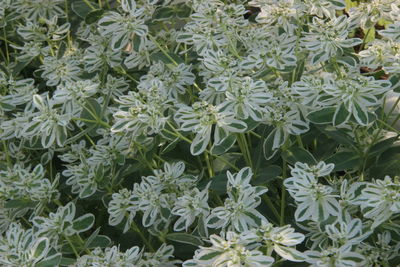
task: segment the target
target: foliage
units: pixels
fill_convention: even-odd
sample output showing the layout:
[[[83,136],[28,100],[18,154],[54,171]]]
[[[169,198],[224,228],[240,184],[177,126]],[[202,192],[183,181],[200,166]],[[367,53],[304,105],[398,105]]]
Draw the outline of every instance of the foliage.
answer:
[[[250,266],[318,266],[322,267],[395,266],[400,265],[400,152],[399,148],[400,114],[400,0],[394,0],[110,0],[0,0],[0,266],[50,267],[57,266],[87,267]]]

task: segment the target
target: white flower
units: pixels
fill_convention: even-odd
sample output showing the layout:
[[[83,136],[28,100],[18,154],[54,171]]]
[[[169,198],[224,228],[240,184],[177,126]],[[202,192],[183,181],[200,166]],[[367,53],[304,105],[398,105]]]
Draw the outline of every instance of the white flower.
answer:
[[[263,107],[269,103],[273,101],[272,95],[269,91],[264,81],[261,80],[255,81],[249,77],[245,77],[240,79],[240,81],[236,80],[232,81],[232,83],[229,90],[226,91],[226,97],[225,101],[221,105],[221,109],[226,110],[232,111],[241,119],[245,119],[250,118],[256,121],[260,121],[263,116]]]
[[[104,36],[111,37],[111,49],[118,51],[124,49],[129,43],[133,42],[133,36],[136,34],[143,38],[147,34],[148,28],[144,23],[143,16],[144,8],[137,8],[135,0],[121,0],[121,7],[123,12],[122,16],[120,13],[113,11],[108,12],[105,16],[100,19],[98,23],[100,33]]]
[[[365,258],[361,254],[352,251],[352,245],[346,245],[339,247],[330,247],[321,251],[306,251],[305,253],[307,257],[307,262],[313,265],[310,266],[317,267],[352,267],[363,266]]]
[[[62,256],[58,253],[49,256],[51,247],[50,245],[49,238],[45,237],[38,237],[32,229],[26,230],[23,229],[20,224],[12,223],[9,227],[5,234],[0,237],[0,263],[4,266],[18,266],[25,267],[38,265],[42,261],[49,259],[52,257],[57,258]]]
[[[376,227],[390,218],[394,214],[400,213],[400,185],[397,179],[392,180],[392,178],[388,176],[385,176],[384,180],[376,180],[371,183],[367,183],[367,187],[362,190],[361,196],[357,199],[356,203],[360,205],[363,211],[363,216],[374,220],[372,227]]]
[[[207,226],[211,228],[225,228],[234,229],[239,232],[248,230],[252,227],[255,227],[261,223],[266,218],[255,208],[261,204],[260,196],[268,190],[263,187],[254,187],[249,184],[248,183],[252,175],[251,168],[245,168],[235,175],[227,173],[228,177],[227,191],[228,195],[224,202],[224,206],[214,208],[209,216],[207,217],[206,222]]]
[[[195,188],[191,191],[186,191],[184,196],[178,197],[172,210],[171,211],[172,214],[180,216],[180,218],[175,222],[174,227],[174,231],[188,230],[189,226],[192,225],[197,216],[200,220],[204,220],[209,213],[208,198],[208,187],[203,190],[199,192],[199,189]]]
[[[310,28],[309,32],[305,32],[302,40],[302,44],[310,53],[311,59],[311,63],[314,64],[323,62],[335,56],[339,53],[343,53],[343,49],[355,46],[361,43],[363,41],[358,38],[348,38],[349,30],[349,22],[346,16],[341,16],[327,21],[314,17],[311,24],[309,24]]]
[[[120,251],[119,247],[113,246],[112,248],[108,247],[103,250],[99,248],[93,250],[90,255],[85,255],[79,258],[73,267],[102,267],[106,266],[125,267],[134,267],[138,266],[137,263],[141,257],[141,252],[139,251],[139,247],[135,246],[123,252]]]
[[[217,127],[214,133],[214,145],[218,145],[228,137],[230,133],[237,133],[244,132],[248,126],[243,122],[234,118],[235,114],[231,112],[221,112],[221,107],[212,105],[205,102],[196,102],[191,107],[182,105],[175,116],[175,120],[181,124],[180,129],[184,131],[193,131],[196,135],[191,145],[190,150],[193,155],[198,155],[204,151],[211,139],[212,130],[213,124]]]
[[[296,262],[300,262],[306,260],[303,254],[295,249],[294,246],[298,245],[304,241],[305,237],[302,233],[295,233],[295,229],[290,227],[290,224],[282,227],[275,227],[270,223],[263,220],[261,226],[252,229],[248,232],[241,233],[241,238],[253,242],[259,242],[264,245],[268,247],[269,250],[274,250],[278,255],[287,260]]]
[[[284,184],[290,194],[297,202],[297,208],[295,214],[296,221],[302,221],[310,219],[314,221],[326,220],[330,216],[337,216],[340,211],[340,206],[333,188],[327,185],[320,184],[313,173],[305,171],[299,171],[299,168],[295,164],[295,168],[291,172],[293,176],[285,180]]]
[[[202,247],[195,252],[194,258],[183,263],[183,267],[195,266],[204,267],[208,266],[231,267],[251,266],[254,267],[266,267],[271,266],[274,261],[272,257],[264,255],[259,251],[254,249],[252,250],[246,248],[247,242],[240,239],[239,235],[233,232],[226,232],[226,239],[225,239],[217,235],[211,235],[210,237],[211,247]]]
[[[49,86],[54,86],[58,85],[61,81],[74,81],[78,80],[82,70],[81,69],[77,60],[69,57],[65,56],[59,59],[51,56],[44,57],[44,62],[41,68],[43,71],[41,76],[47,80],[46,85]]]
[[[64,206],[59,207],[55,213],[49,213],[48,218],[40,216],[37,216],[32,219],[33,226],[37,229],[37,236],[44,236],[51,239],[55,244],[61,236],[66,237],[71,236],[78,233],[83,232],[91,228],[94,222],[95,218],[93,214],[88,213],[79,217],[75,219],[76,209],[74,202],[70,202]]]
[[[336,107],[333,122],[334,125],[340,125],[345,123],[353,116],[357,123],[364,126],[370,124],[370,116],[369,114],[373,112],[381,102],[381,96],[390,90],[391,86],[391,82],[387,80],[376,80],[372,77],[365,77],[361,75],[354,74],[341,78],[332,78],[327,80],[324,89],[325,93],[331,97],[326,100],[327,104],[332,105],[333,102]]]
[[[135,217],[138,208],[137,206],[139,202],[138,199],[133,196],[131,191],[124,188],[117,193],[112,194],[112,199],[108,205],[108,212],[110,216],[109,219],[109,224],[112,226],[119,225],[126,216],[127,220],[125,224],[123,232],[127,232],[130,228],[134,217]]]

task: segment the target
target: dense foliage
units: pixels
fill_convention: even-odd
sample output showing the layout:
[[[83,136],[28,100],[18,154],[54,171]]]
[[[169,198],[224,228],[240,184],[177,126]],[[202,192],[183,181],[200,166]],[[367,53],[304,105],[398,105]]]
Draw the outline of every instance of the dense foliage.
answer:
[[[400,125],[400,0],[225,0],[0,0],[0,265],[17,267],[90,266],[96,267],[213,266],[217,267],[314,266],[328,267],[397,266],[400,262],[400,149],[398,140]]]

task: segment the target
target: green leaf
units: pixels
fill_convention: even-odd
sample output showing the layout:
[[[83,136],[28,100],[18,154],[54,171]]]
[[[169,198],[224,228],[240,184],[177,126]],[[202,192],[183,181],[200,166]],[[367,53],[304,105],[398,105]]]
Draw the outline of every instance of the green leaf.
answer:
[[[342,56],[337,58],[337,62],[338,62],[351,67],[356,67],[358,63],[357,58],[352,56]]]
[[[375,27],[370,27],[372,28],[366,29],[363,30],[365,35],[364,40],[364,41],[366,44],[372,42],[375,38]]]
[[[73,221],[72,228],[78,233],[86,231],[89,229],[93,226],[95,220],[95,216],[94,215],[89,213],[90,214],[86,214],[78,218]]]
[[[181,140],[180,139],[178,136],[177,138],[168,144],[162,149],[161,154],[164,154],[169,152],[173,150]]]
[[[211,153],[214,155],[220,155],[227,152],[234,144],[236,141],[236,136],[234,135],[230,135],[221,142],[218,145],[214,144],[211,149]]]
[[[346,3],[342,0],[331,0],[331,3],[335,6],[340,8],[344,8],[346,7]]]
[[[85,17],[85,23],[87,24],[91,24],[96,22],[101,18],[104,13],[104,9],[97,9],[89,12]]]
[[[94,248],[98,247],[103,248],[107,247],[112,243],[111,239],[107,236],[103,235],[99,235],[95,237],[89,244],[85,245],[88,248]]]
[[[43,237],[41,238],[39,238],[36,242],[33,249],[34,253],[33,254],[34,257],[39,259],[44,257],[48,252],[49,248],[49,241],[47,238]]]
[[[58,254],[55,254],[45,258],[45,259],[36,264],[35,267],[50,267],[59,266],[61,262],[62,256],[62,254],[60,253],[56,253]]]
[[[329,108],[324,108],[320,110],[314,111],[308,114],[307,117],[310,121],[316,124],[325,124],[330,123],[334,120],[333,119],[335,112],[335,108],[333,107],[327,107]]]
[[[21,208],[33,208],[36,206],[37,202],[33,202],[32,200],[28,199],[12,199],[14,200],[10,200],[5,203],[4,207],[9,209],[12,208],[20,209]]]
[[[255,185],[265,185],[272,182],[274,180],[282,173],[282,170],[280,166],[274,165],[270,165],[270,166],[263,168],[260,169],[257,173],[253,179],[252,184]]]
[[[66,42],[62,41],[61,40],[61,44],[60,42],[59,48],[57,52],[57,59],[59,59],[63,57],[67,49],[67,45]]]
[[[356,121],[360,124],[364,126],[366,126],[369,122],[369,116],[368,111],[365,107],[364,109],[356,102],[354,102],[354,106],[353,115]]]
[[[329,127],[321,128],[319,126],[319,130],[339,143],[345,145],[350,146],[354,146],[355,143],[354,142],[352,137],[346,133],[344,129],[340,129],[330,126]]]
[[[166,239],[177,242],[182,243],[188,244],[196,246],[204,245],[203,244],[202,240],[198,237],[190,234],[182,233],[171,233],[166,235]]]
[[[394,136],[381,141],[372,146],[369,151],[368,155],[371,156],[375,156],[380,154],[384,152],[389,149],[398,138],[398,136]]]
[[[153,53],[150,57],[151,60],[156,62],[157,61],[161,61],[166,64],[173,64],[178,63],[176,64],[184,63],[184,61],[181,57],[176,54],[169,52],[168,51],[166,56],[163,52],[155,52],[157,53]]]
[[[83,121],[88,127],[98,125],[98,121],[102,120],[100,119],[101,115],[102,109],[99,103],[94,99],[90,98],[91,99],[87,99],[86,103],[84,106],[84,108],[81,113],[80,117],[85,120]]]
[[[175,17],[175,8],[166,6],[164,7],[157,8],[153,14],[153,20],[158,20],[162,21],[163,20],[167,20],[172,18]]]
[[[99,8],[98,4],[91,1],[86,2],[81,0],[74,0],[71,5],[71,8],[74,13],[83,19],[85,19],[85,18],[91,11]],[[87,4],[90,3],[90,6]]]
[[[230,162],[231,164],[235,164],[241,157],[242,159],[242,154],[240,153],[234,153],[228,152],[230,153],[225,153],[219,156],[213,162],[213,169],[216,173],[230,168],[230,165],[225,162]]]
[[[68,266],[72,265],[76,263],[76,259],[70,258],[68,258],[62,257],[60,263],[61,266]]]
[[[203,253],[201,257],[198,258],[200,259],[198,260],[205,261],[215,258],[214,257],[220,256],[219,255],[225,252],[222,251],[211,251],[208,253],[204,254]]]
[[[108,237],[104,235],[98,235],[100,228],[98,228],[87,238],[84,247],[87,248],[93,248],[98,247],[103,248],[109,246],[111,243],[111,239]]]
[[[198,185],[201,190],[205,188],[207,185],[207,184],[211,182],[209,189],[213,190],[216,194],[221,195],[226,193],[227,177],[226,172],[219,174],[209,179],[205,179],[200,182],[199,185]]]
[[[179,7],[178,11],[177,9],[177,14],[176,14],[178,18],[185,18],[189,17],[192,11],[192,10],[188,5],[184,4],[185,5],[180,4]]]
[[[362,163],[360,155],[356,152],[350,151],[341,151],[343,152],[338,152],[333,155],[324,161],[327,163],[333,163],[335,164],[334,171],[336,171],[351,170],[356,168]]]
[[[280,132],[279,138],[276,138],[276,136],[278,131],[277,129],[279,128],[275,128],[270,132],[268,136],[265,140],[263,144],[263,149],[264,157],[268,160],[272,159],[276,154],[279,150],[280,147],[275,147],[276,145],[280,145],[284,142],[282,134]]]
[[[288,162],[293,165],[297,162],[308,163],[306,164],[315,165],[318,163],[314,157],[311,153],[304,149],[300,147],[290,147],[282,153],[283,158]]]
[[[295,249],[296,248],[281,246],[283,245],[274,244],[274,249],[277,254],[283,258],[294,262],[301,262],[305,260],[306,258],[303,253],[300,252]]]
[[[389,79],[392,85],[392,87],[393,91],[399,93],[400,91],[400,75],[398,74],[393,74],[395,75],[391,75],[391,77]]]
[[[349,118],[351,114],[348,111],[343,103],[338,107],[336,108],[333,119],[333,125],[336,126],[340,125],[348,121]]]

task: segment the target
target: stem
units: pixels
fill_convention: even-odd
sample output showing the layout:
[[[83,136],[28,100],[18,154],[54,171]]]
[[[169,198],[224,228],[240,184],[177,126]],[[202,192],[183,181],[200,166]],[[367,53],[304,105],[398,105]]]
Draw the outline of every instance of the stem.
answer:
[[[157,41],[153,36],[149,35],[148,36],[149,38],[161,51],[175,66],[177,66],[179,65],[168,53]],[[195,81],[193,85],[200,91],[202,91],[202,89],[198,86],[196,82]],[[167,63],[166,66],[170,68]]]
[[[5,43],[6,54],[7,62],[7,66],[10,62],[9,51],[8,45],[8,42],[5,28],[4,26],[3,31],[3,35]]]
[[[83,247],[84,245],[85,247],[85,241],[81,238],[79,234],[77,233],[76,235],[81,243]],[[85,248],[85,251],[89,254],[91,254],[91,251],[87,248]]]
[[[265,202],[272,211],[274,215],[275,215],[277,219],[280,219],[281,216],[280,215],[272,202],[269,197],[265,194],[263,194],[262,197]]]
[[[65,238],[69,244],[73,251],[77,259],[78,257],[79,259],[79,253],[77,251],[75,247],[71,241],[68,237],[64,235]]]
[[[299,134],[298,136],[297,134],[296,139],[297,137],[297,141],[301,148],[304,148],[304,146],[302,142],[302,140]]]
[[[286,160],[283,159],[282,177],[282,184],[281,199],[280,216],[280,225],[283,226],[285,222],[285,209],[286,195],[286,191],[284,187],[284,181],[286,178],[287,167],[287,163]]]
[[[152,252],[155,252],[155,250],[152,246],[149,241],[143,234],[138,227],[134,221],[132,221],[132,225],[131,225],[134,231],[138,233],[142,240],[148,247]]]
[[[369,28],[365,34],[361,45],[360,46],[360,51],[364,49],[366,42],[367,37],[368,37],[371,30],[372,30],[372,26],[371,28]]]
[[[211,161],[210,161],[208,153],[205,153],[205,155],[204,153],[205,159],[207,166],[208,173],[210,178],[214,177],[215,176],[213,170],[212,166],[211,165]]]
[[[84,3],[93,10],[97,9],[87,0],[83,0]]]
[[[7,164],[10,169],[12,166],[12,164],[8,150],[8,148],[5,140],[3,140],[3,146],[6,157]]]
[[[247,165],[253,169],[253,165],[252,161],[249,147],[246,139],[243,134],[238,134],[237,137],[238,143],[241,151],[243,155]]]

